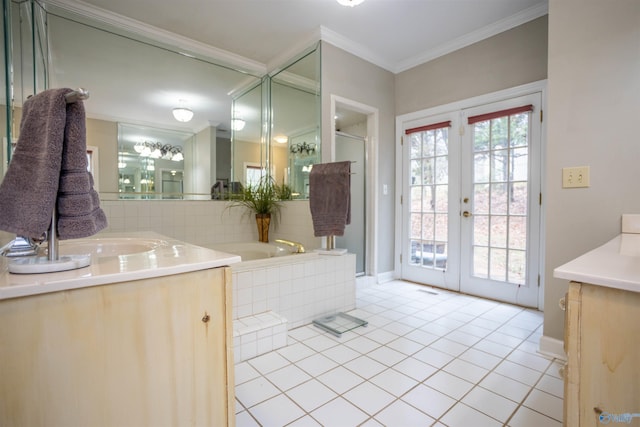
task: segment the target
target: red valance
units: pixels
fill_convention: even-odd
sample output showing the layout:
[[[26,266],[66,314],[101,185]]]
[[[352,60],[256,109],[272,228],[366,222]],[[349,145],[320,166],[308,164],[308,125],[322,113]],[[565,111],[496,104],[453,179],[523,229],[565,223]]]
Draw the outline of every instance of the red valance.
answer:
[[[451,127],[451,121],[444,121],[446,122],[442,122],[414,128],[406,129],[404,133],[408,135],[414,133],[421,132],[438,129],[447,127]]]
[[[527,105],[523,106],[484,114],[470,117],[468,119],[468,124],[472,124],[493,119],[508,116],[525,112],[529,112],[533,111],[533,105]]]

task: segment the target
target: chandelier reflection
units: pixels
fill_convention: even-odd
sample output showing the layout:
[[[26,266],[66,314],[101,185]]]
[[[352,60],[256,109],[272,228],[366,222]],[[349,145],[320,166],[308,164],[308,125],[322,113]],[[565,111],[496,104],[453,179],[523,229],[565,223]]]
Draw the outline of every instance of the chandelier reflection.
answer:
[[[182,152],[182,147],[178,146],[173,146],[169,144],[156,143],[147,141],[139,141],[134,145],[134,150],[142,157],[149,157],[155,159],[162,159],[176,161],[180,161],[184,160]]]
[[[290,152],[293,154],[299,154],[308,155],[315,154],[317,146],[315,143],[307,144],[309,143],[304,142],[300,143],[294,144],[290,146]]]

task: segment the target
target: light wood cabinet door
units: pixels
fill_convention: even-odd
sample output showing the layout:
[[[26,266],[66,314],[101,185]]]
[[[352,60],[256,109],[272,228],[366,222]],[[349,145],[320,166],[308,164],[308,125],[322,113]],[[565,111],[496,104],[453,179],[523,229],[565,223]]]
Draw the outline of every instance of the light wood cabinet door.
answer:
[[[565,383],[565,426],[578,426],[627,425],[623,420],[629,419],[632,425],[640,425],[640,293],[580,283],[570,283],[567,305],[567,350],[568,360]]]
[[[39,295],[0,302],[0,426],[225,426],[234,424],[233,362],[231,342],[230,290],[230,273],[225,267],[169,276]]]

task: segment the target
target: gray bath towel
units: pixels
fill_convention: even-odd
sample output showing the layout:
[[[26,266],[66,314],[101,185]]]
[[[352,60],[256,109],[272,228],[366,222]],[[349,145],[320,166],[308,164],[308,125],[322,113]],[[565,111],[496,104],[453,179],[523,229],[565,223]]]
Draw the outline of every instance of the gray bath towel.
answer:
[[[310,208],[314,229],[315,237],[328,236],[343,236],[346,225],[350,223],[350,170],[351,162],[346,161],[314,165],[309,176]]]
[[[65,94],[72,89],[51,89],[31,97],[24,103],[18,143],[7,172],[0,186],[0,229],[34,238],[40,238],[49,228],[54,207],[58,204],[58,235],[60,239],[88,237],[105,228],[107,223],[104,213],[99,206],[99,198],[93,187],[93,178],[87,170],[85,114],[82,101],[66,104]]]

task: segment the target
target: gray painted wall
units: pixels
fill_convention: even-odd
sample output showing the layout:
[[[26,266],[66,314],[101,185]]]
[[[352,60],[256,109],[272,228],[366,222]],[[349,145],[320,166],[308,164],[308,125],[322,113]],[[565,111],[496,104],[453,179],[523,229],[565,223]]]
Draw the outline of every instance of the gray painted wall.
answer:
[[[547,17],[545,16],[512,29],[398,74],[395,79],[396,92],[395,99],[396,114],[401,115],[513,87],[547,78]]]
[[[563,340],[564,316],[557,303],[566,291],[569,282],[553,278],[553,269],[611,239],[620,232],[621,215],[625,213],[640,213],[639,180],[640,138],[638,132],[638,120],[640,116],[640,2],[636,0],[618,0],[614,2],[590,0],[551,0],[549,7],[549,60],[546,183],[545,311],[544,336]],[[590,165],[591,187],[583,189],[561,189],[562,167]]]

